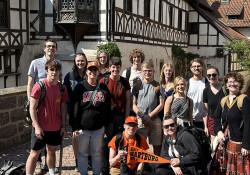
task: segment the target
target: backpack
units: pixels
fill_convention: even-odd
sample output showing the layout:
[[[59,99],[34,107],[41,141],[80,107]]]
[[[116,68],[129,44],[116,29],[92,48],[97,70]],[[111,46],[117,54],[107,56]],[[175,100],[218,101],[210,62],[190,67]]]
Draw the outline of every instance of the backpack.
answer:
[[[154,80],[153,79],[154,90],[155,88],[155,93],[158,98],[159,95],[160,89],[160,85],[159,82],[158,82]],[[140,80],[138,80],[135,86],[136,97],[138,97],[139,92],[140,88],[141,84],[142,86],[142,81]]]
[[[120,76],[120,80],[117,82],[121,82],[122,86],[123,84],[123,88],[125,91],[126,83],[126,79],[124,77]],[[108,85],[109,80],[109,76],[110,75],[104,77],[104,84],[107,85]]]
[[[116,137],[115,144],[117,149],[122,149],[123,147],[123,140],[124,142],[123,133],[121,132],[117,134]],[[140,147],[141,142],[141,138],[139,134],[135,133],[135,135],[136,141],[139,147]]]
[[[0,175],[24,175],[26,174],[25,169],[25,164],[23,163],[16,165],[14,165],[13,161],[6,161],[5,159],[4,164],[1,168],[0,171]]]
[[[187,131],[194,136],[194,137],[201,147],[202,155],[202,160],[204,160],[204,164],[206,165],[208,164],[211,159],[212,161],[211,153],[211,149],[210,144],[211,142],[209,137],[205,134],[204,130],[193,125],[192,125],[188,127],[187,126]]]
[[[28,127],[32,125],[32,120],[30,114],[30,100],[28,100],[25,107],[24,108],[25,115],[24,118],[25,125],[23,126]],[[40,85],[41,93],[38,104],[37,109],[44,99],[46,95],[46,87],[44,82],[43,81],[39,81],[38,84]],[[63,96],[64,92],[64,88],[63,83],[62,85],[59,81],[60,93],[61,91],[61,96]]]
[[[131,67],[128,67],[126,70],[126,78],[129,80],[131,73]]]
[[[244,98],[248,95],[242,94],[240,94],[237,98],[237,105],[240,110],[241,110],[243,103]],[[224,96],[226,97],[222,98],[221,103],[222,110],[223,112],[224,108],[226,102],[228,98],[228,96]],[[240,128],[242,128],[244,123],[243,117],[240,125]]]

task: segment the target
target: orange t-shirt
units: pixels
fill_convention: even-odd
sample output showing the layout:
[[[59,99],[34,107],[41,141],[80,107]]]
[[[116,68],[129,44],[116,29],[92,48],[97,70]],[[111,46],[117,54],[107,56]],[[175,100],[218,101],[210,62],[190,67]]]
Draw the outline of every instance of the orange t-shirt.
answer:
[[[141,141],[140,147],[138,145],[136,141],[136,137],[134,135],[134,138],[129,140],[126,137],[124,131],[123,134],[123,139],[124,139],[123,143],[123,147],[127,146],[127,142],[128,143],[130,147],[131,146],[138,147],[142,149],[145,150],[149,149],[149,147],[145,139],[142,135],[140,135]],[[111,148],[117,152],[118,152],[118,151],[115,144],[116,136],[114,136],[110,142],[109,141],[108,147]],[[135,169],[133,168],[135,168],[137,164],[131,164],[131,162],[130,162],[127,164],[130,169],[133,170]],[[120,161],[118,161],[117,165],[116,163],[116,168],[120,168]]]

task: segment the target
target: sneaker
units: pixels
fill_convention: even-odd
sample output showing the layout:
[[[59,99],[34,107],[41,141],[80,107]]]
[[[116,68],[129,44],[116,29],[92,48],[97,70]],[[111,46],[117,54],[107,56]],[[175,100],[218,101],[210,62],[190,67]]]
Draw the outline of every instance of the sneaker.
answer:
[[[36,175],[40,175],[44,172],[42,172],[42,168],[43,166],[41,162],[37,162],[34,174]]]
[[[78,172],[79,172],[79,171],[78,167],[75,167],[75,171]]]
[[[55,173],[58,173],[59,171],[57,167],[55,167]]]

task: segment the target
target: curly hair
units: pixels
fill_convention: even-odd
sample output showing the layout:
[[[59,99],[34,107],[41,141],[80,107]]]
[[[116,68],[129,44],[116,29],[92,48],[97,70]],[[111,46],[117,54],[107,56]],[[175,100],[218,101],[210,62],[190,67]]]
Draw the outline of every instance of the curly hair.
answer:
[[[233,71],[234,72],[230,72],[228,73],[224,76],[223,81],[225,85],[228,83],[228,79],[230,78],[234,78],[236,81],[240,83],[239,91],[240,90],[241,91],[243,87],[244,83],[244,79],[242,75],[240,73]]]
[[[177,76],[174,81],[174,92],[175,90],[175,89],[179,81],[182,80],[185,84],[185,89],[186,87],[186,81],[183,77],[179,76]]]
[[[133,57],[136,56],[140,56],[141,58],[141,63],[143,63],[145,59],[145,56],[141,49],[136,48],[134,49],[130,52],[129,58],[131,63],[133,64]]]
[[[162,68],[161,70],[159,83],[164,87],[162,88],[166,88],[166,82],[165,77],[164,70],[166,67],[170,67],[172,69],[171,82],[172,84],[170,90],[173,90],[174,88],[173,82],[174,78],[174,69],[173,65],[169,63],[165,63]]]
[[[105,68],[106,72],[110,71],[109,70],[109,53],[108,52],[104,50],[99,50],[101,51],[98,51],[95,61],[96,62],[100,65],[101,65],[99,60],[101,52],[102,53],[104,53],[105,54],[107,58],[107,63],[106,61]]]

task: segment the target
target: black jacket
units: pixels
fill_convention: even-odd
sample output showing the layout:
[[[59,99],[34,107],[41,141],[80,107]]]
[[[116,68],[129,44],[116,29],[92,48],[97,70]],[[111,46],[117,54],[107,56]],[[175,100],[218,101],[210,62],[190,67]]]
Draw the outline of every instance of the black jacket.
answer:
[[[180,162],[180,166],[183,171],[188,171],[193,175],[203,174],[202,173],[204,168],[202,163],[202,154],[201,147],[192,134],[190,134],[187,130],[187,128],[179,126],[177,129],[177,136],[176,143],[173,143],[173,142],[172,138],[168,135],[164,138],[162,146],[161,154],[161,158],[162,157],[169,160],[174,157],[170,157],[168,151],[171,144],[174,144],[177,151],[178,151],[179,155]]]
[[[69,117],[69,123],[72,127],[72,130],[78,130],[82,129],[87,130],[97,130],[103,127],[103,126],[107,127],[109,123],[113,121],[113,119],[111,115],[110,116],[111,108],[111,98],[110,93],[106,85],[102,83],[100,85],[96,94],[94,102],[89,106],[88,106],[90,102],[91,96],[95,90],[96,86],[92,86],[85,80],[80,83],[77,84],[73,91],[71,98],[71,102],[70,107],[71,109]]]

